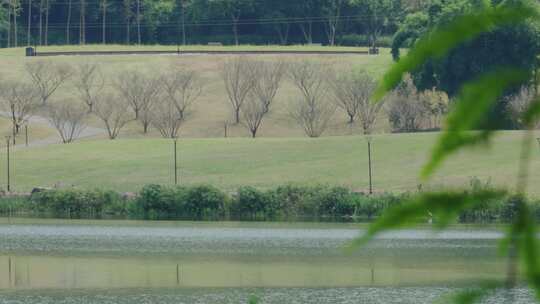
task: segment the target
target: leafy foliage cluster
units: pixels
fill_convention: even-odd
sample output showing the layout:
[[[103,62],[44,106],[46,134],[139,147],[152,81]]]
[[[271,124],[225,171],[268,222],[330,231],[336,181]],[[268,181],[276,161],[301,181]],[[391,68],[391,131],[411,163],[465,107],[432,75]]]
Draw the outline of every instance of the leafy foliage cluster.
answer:
[[[436,38],[438,51],[433,49],[434,53],[445,51],[444,56],[438,55],[427,58],[410,70],[418,88],[422,90],[436,87],[440,90],[447,92],[451,98],[460,95],[462,83],[469,81],[473,81],[482,75],[491,71],[497,66],[510,66],[521,69],[525,73],[524,77],[529,78],[538,64],[537,56],[540,52],[540,24],[535,18],[530,18],[523,22],[512,22],[515,16],[506,15],[500,8],[504,5],[512,4],[512,1],[474,1],[452,0],[437,0],[427,2],[424,8],[417,12],[407,15],[394,36],[392,47],[392,53],[396,61],[400,58],[400,48],[417,46],[417,50],[425,46],[423,37],[434,35],[432,29],[441,29],[435,34],[443,36]],[[504,128],[515,126],[510,117],[506,114],[507,102],[506,98],[498,98],[496,105],[491,111],[491,120],[485,122],[491,127]],[[507,95],[515,93],[520,88],[515,86],[508,86],[503,93]],[[447,30],[449,24],[458,24],[464,25],[454,33]],[[534,2],[520,0],[515,3],[536,6]],[[468,30],[464,24],[474,26],[476,30]],[[443,37],[448,38],[447,45],[443,45]],[[476,19],[467,20],[469,16]],[[461,42],[456,44],[452,40]]]
[[[505,1],[498,3],[472,2],[462,10],[456,10],[456,14],[446,19],[439,16],[439,22],[429,27],[414,44],[414,48],[404,57],[399,59],[380,83],[376,98],[380,99],[400,83],[407,72],[422,73],[438,65],[442,66],[455,60],[468,63],[475,73],[446,83],[449,92],[457,92],[456,101],[446,120],[446,127],[435,146],[430,159],[421,173],[422,178],[428,179],[448,156],[464,148],[490,142],[494,134],[492,126],[497,125],[492,114],[499,107],[498,103],[507,92],[525,86],[538,86],[536,57],[539,50],[537,36],[531,34],[540,19],[538,3],[525,1]],[[526,200],[529,163],[533,142],[533,129],[540,117],[540,97],[536,89],[534,98],[523,112],[521,122],[528,128],[523,137],[520,159],[517,160],[519,175],[515,192],[511,193],[494,189],[482,189],[472,192],[439,191],[423,193],[398,206],[393,207],[376,221],[353,245],[361,245],[385,230],[414,225],[426,213],[433,214],[436,229],[444,229],[464,212],[478,208],[487,201],[506,200],[509,207],[505,212],[512,217],[510,228],[502,243],[504,251],[508,253],[508,269],[506,282],[479,282],[478,287],[458,294],[453,299],[455,303],[471,303],[482,300],[498,288],[508,288],[509,303],[513,303],[512,290],[518,279],[518,263],[522,264],[523,276],[540,301],[540,271],[534,207]],[[471,46],[479,47],[478,42],[486,42],[486,52],[469,52]],[[450,66],[445,75],[451,75],[453,70]],[[453,62],[456,67],[462,66],[459,62]],[[485,41],[486,37],[492,37],[492,41]],[[525,36],[531,38],[520,40]]]

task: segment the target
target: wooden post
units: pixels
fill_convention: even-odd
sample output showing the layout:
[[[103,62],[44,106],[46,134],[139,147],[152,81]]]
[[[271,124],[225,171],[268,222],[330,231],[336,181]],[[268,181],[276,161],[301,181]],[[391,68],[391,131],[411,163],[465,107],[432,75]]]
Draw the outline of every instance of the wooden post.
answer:
[[[28,125],[25,125],[25,143],[28,148]]]
[[[224,124],[224,137],[227,138],[228,136],[228,124],[226,121]]]
[[[176,267],[176,277],[177,285],[180,285],[180,273],[179,264],[177,264]]]
[[[10,184],[10,137],[8,136],[6,136],[7,150],[7,188],[7,192],[10,192],[11,189]]]
[[[8,257],[8,269],[9,283],[9,287],[13,286],[12,285],[12,268],[11,257]]]

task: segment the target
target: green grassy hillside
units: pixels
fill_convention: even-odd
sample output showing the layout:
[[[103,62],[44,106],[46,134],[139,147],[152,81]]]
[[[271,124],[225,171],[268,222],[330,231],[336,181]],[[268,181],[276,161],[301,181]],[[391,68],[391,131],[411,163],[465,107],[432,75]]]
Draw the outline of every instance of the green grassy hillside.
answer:
[[[365,138],[358,136],[345,136],[314,139],[303,138],[225,139],[182,139],[179,143],[180,175],[182,184],[210,183],[226,190],[232,190],[241,185],[251,185],[264,188],[289,182],[298,183],[324,183],[345,185],[356,190],[366,189],[368,184],[367,171],[367,152]],[[13,184],[16,191],[28,191],[35,186],[50,186],[58,182],[87,188],[102,187],[125,191],[135,191],[144,184],[153,183],[169,184],[173,183],[172,155],[172,141],[159,139],[127,139],[115,141],[87,141],[66,145],[54,145],[16,149],[13,153]],[[428,186],[465,186],[473,176],[504,187],[511,187],[516,177],[518,153],[521,132],[500,132],[489,149],[481,149],[463,152],[451,158]],[[402,191],[415,190],[419,184],[418,172],[426,160],[437,133],[420,133],[416,134],[382,135],[374,136],[373,143],[374,184],[377,191]],[[540,172],[540,148],[535,144],[531,168],[531,191],[536,195],[540,194]],[[5,172],[0,172],[0,183],[5,184]],[[5,160],[5,151],[1,152],[0,159]],[[5,168],[3,161],[0,166]]]

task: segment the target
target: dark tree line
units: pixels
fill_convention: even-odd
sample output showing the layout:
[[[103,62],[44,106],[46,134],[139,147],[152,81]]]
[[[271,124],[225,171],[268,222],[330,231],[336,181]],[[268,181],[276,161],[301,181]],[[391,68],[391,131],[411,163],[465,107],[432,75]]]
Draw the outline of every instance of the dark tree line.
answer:
[[[392,35],[407,12],[415,10],[414,1],[388,0],[313,0],[297,1],[275,0],[0,0],[0,46],[102,43],[150,44],[173,44],[219,42],[226,44],[269,44],[318,43],[331,45],[338,44],[374,44],[381,35]]]

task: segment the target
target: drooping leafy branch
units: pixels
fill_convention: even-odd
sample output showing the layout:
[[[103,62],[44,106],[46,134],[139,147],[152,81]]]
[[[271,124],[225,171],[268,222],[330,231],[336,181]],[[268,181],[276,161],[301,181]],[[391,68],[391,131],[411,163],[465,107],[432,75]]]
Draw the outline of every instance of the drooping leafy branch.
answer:
[[[446,228],[462,211],[472,208],[478,204],[496,198],[506,198],[516,214],[510,229],[503,242],[509,255],[509,269],[505,287],[510,288],[514,287],[517,280],[517,261],[521,262],[525,271],[524,277],[536,292],[536,296],[540,301],[540,267],[539,252],[534,218],[527,204],[526,194],[530,155],[533,139],[532,129],[540,118],[540,98],[539,93],[524,114],[523,119],[528,128],[524,135],[519,162],[516,196],[503,191],[487,190],[467,192],[459,191],[424,193],[399,206],[390,209],[368,228],[366,232],[351,244],[352,249],[364,244],[383,231],[413,225],[425,220],[428,215],[435,219],[435,228],[440,229]],[[527,78],[537,72],[511,66],[495,68],[461,87],[460,92],[454,107],[447,118],[445,128],[434,148],[431,158],[423,169],[422,175],[425,179],[432,174],[446,157],[468,146],[486,143],[494,133],[494,129],[481,125],[489,119],[489,114],[498,99],[510,88],[533,81]],[[505,26],[512,26],[540,20],[537,4],[516,3],[510,4],[503,2],[497,6],[485,6],[472,13],[457,18],[443,27],[434,29],[418,41],[413,49],[396,63],[383,78],[373,98],[378,101],[401,82],[405,74],[411,72],[431,60],[444,58],[452,49],[477,37],[481,34]],[[492,284],[482,284],[477,288],[456,294],[450,301],[454,303],[475,303],[503,286],[500,281]],[[533,85],[536,89],[540,85],[535,78]]]

